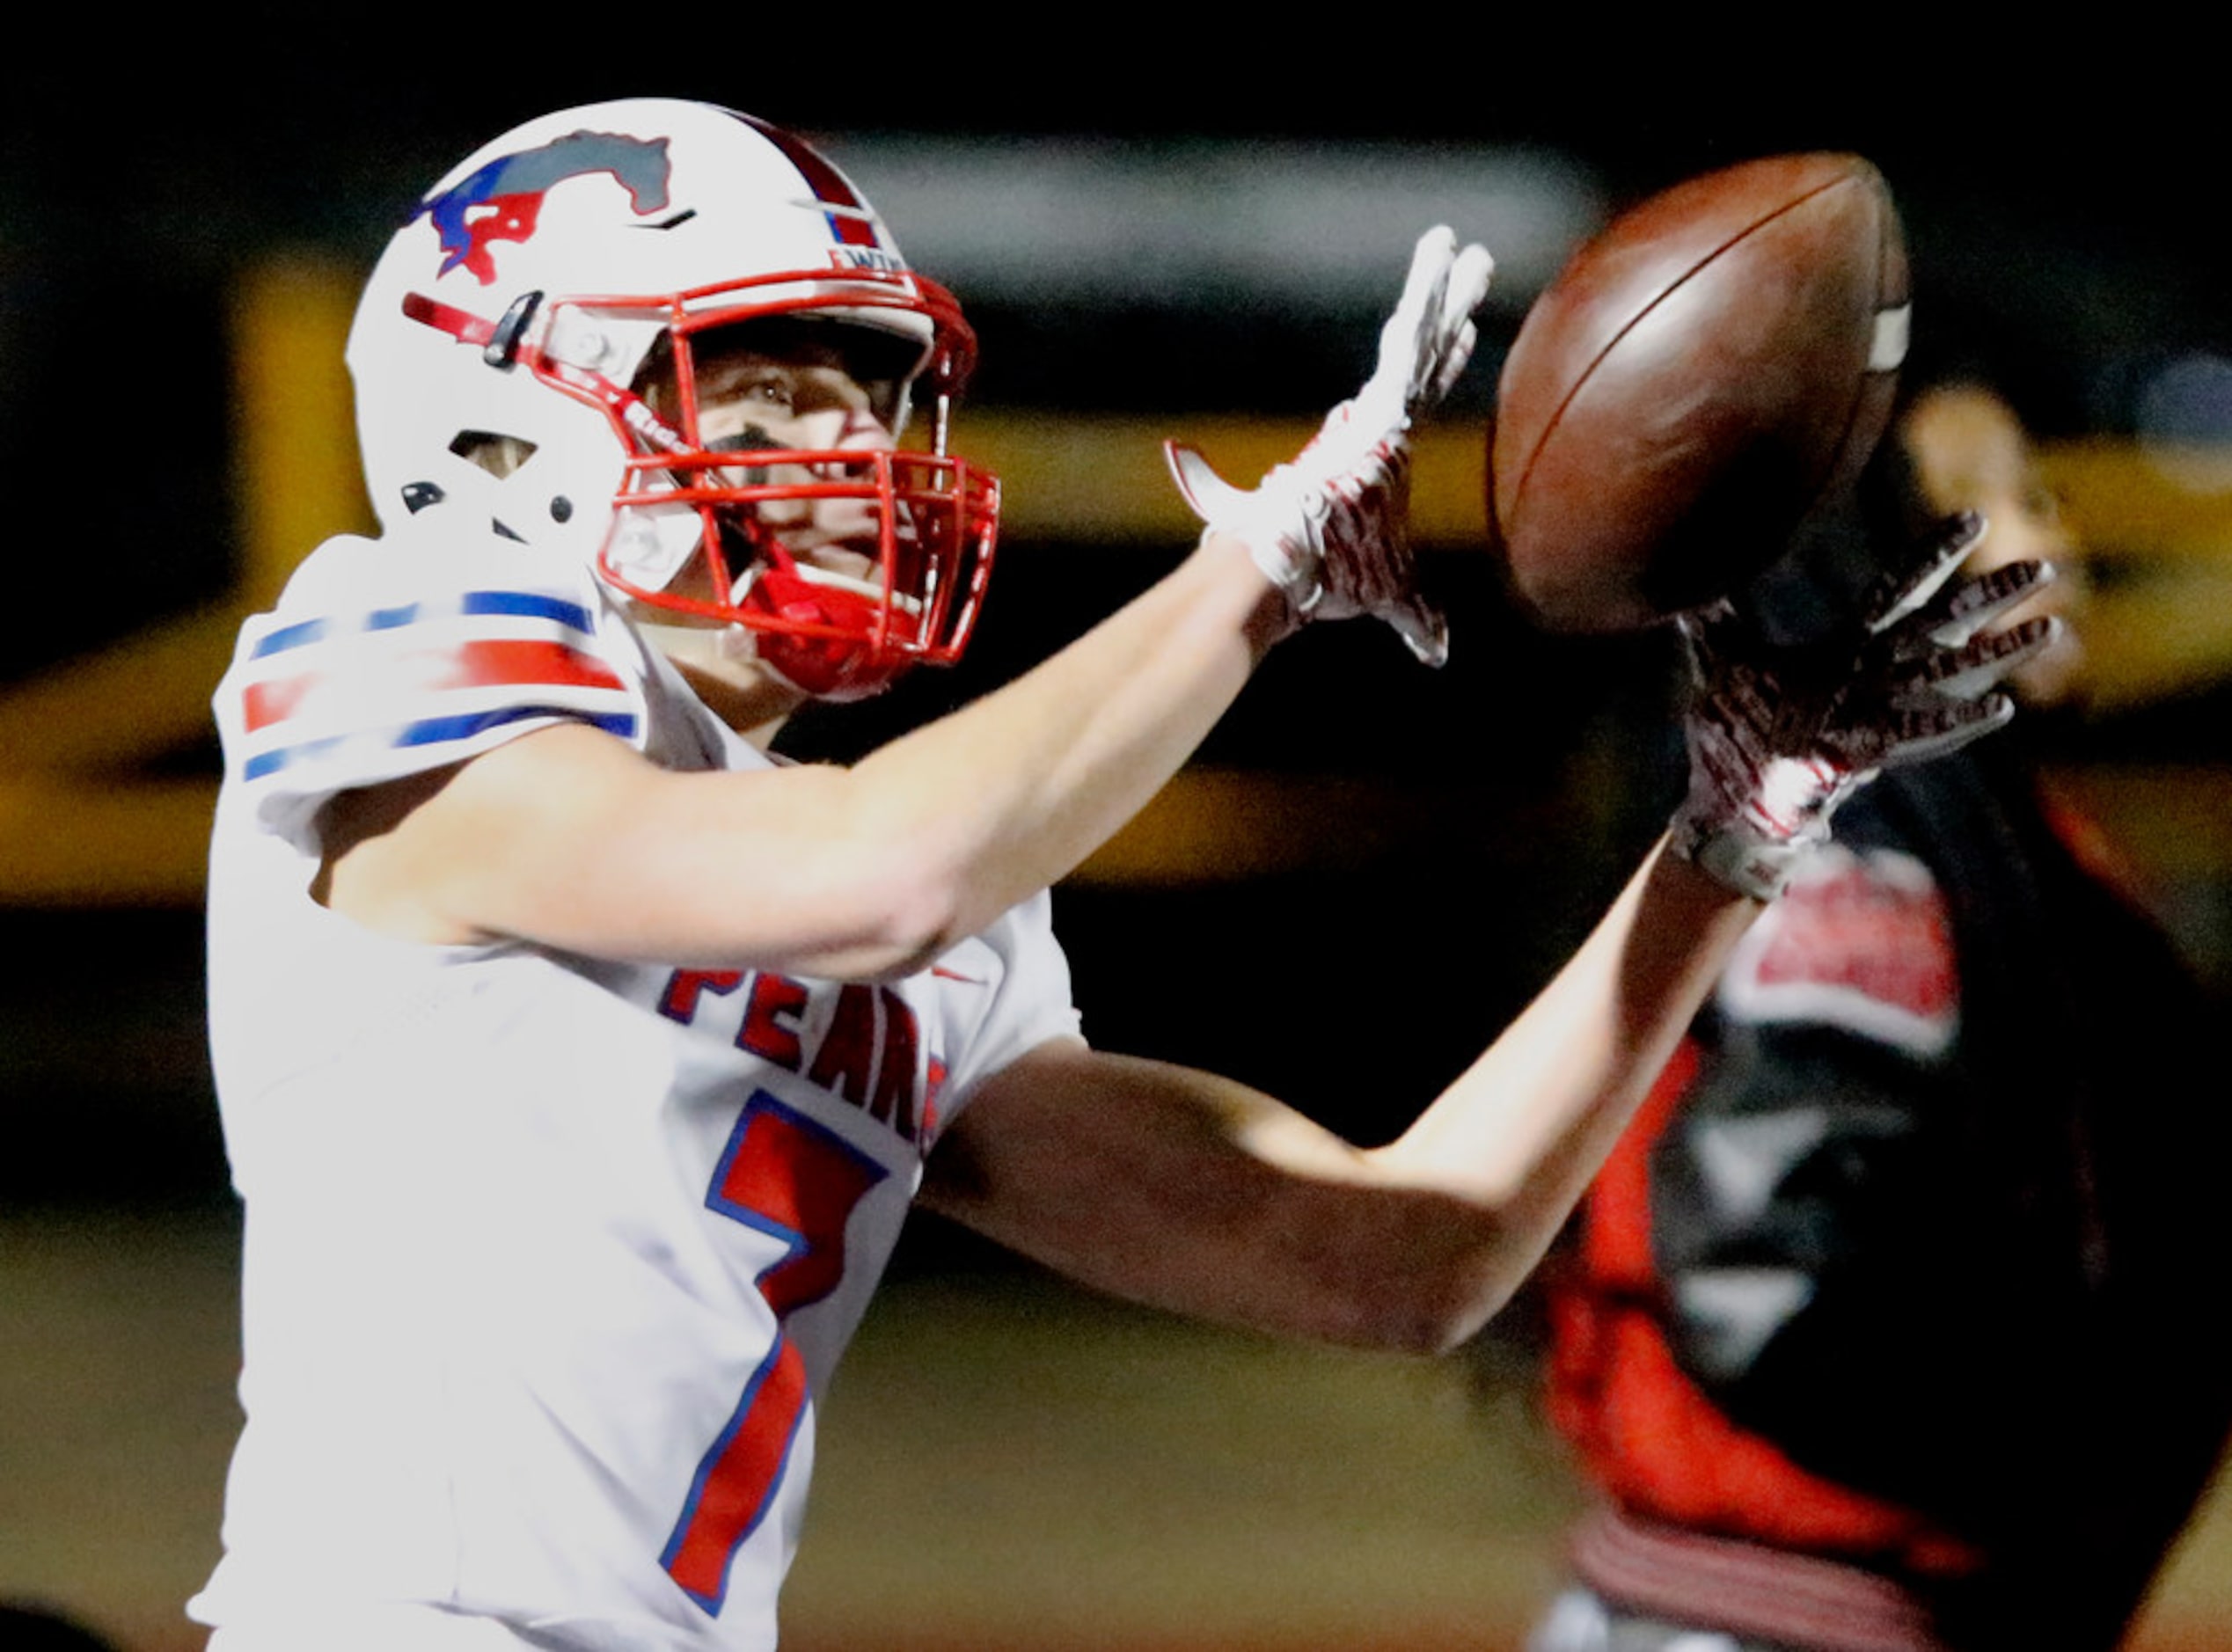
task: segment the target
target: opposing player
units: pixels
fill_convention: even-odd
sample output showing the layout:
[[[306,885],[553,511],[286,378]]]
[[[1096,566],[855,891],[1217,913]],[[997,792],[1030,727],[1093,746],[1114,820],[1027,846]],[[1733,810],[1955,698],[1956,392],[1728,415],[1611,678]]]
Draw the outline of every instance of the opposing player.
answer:
[[[1888,775],[1839,820],[1839,844],[1811,861],[1735,954],[1715,995],[1586,1201],[1577,1249],[1555,1269],[1552,1408],[1603,1500],[1574,1543],[1575,1581],[1537,1634],[1534,1652],[1648,1652],[1710,1648],[1840,1652],[2119,1645],[2232,1427],[2232,1385],[2202,1312],[2227,1259],[2214,1181],[2232,1142],[2222,1108],[2191,1092],[2213,1016],[2161,935],[2100,876],[2097,837],[2042,790],[2030,734]],[[1982,508],[1994,524],[1979,558],[2075,557],[2011,408],[1982,384],[1952,380],[1915,398],[1873,479],[1887,538],[1911,489],[1935,508]],[[1793,597],[1829,605],[1867,540],[1826,540],[1775,597],[1790,624],[1806,623]],[[2031,713],[2073,693],[2069,647],[2032,660],[2012,680]],[[2043,595],[2070,603],[2083,582],[2067,579]]]
[[[993,545],[997,485],[946,450],[947,413],[974,354],[959,308],[907,267],[847,179],[793,136],[714,107],[647,99],[564,112],[508,133],[449,176],[394,239],[370,281],[351,340],[366,469],[384,534],[321,546],[244,638],[216,703],[228,757],[210,880],[212,1040],[236,1183],[246,1203],[245,1425],[228,1491],[225,1559],[194,1606],[220,1652],[318,1647],[766,1648],[815,1451],[815,1405],[916,1196],[1091,1283],[1174,1308],[1338,1341],[1438,1348],[1477,1327],[1532,1264],[1775,880],[1868,770],[1991,727],[2005,704],[1938,691],[2014,665],[2045,640],[2040,628],[1943,647],[2031,581],[1941,588],[1950,550],[1885,594],[1881,635],[1786,699],[1748,657],[1710,647],[1697,785],[1676,832],[1546,994],[1391,1147],[1359,1153],[1267,1097],[1212,1076],[1093,1050],[1081,1041],[1043,891],[1131,814],[1190,753],[1270,646],[1306,620],[1374,614],[1435,660],[1442,625],[1415,594],[1401,525],[1408,429],[1463,368],[1489,259],[1442,230],[1423,238],[1372,379],[1293,462],[1240,492],[1181,450],[1176,467],[1210,527],[1175,573],[1026,676],[845,769],[777,764],[757,743],[807,697],[853,698],[964,646]]]

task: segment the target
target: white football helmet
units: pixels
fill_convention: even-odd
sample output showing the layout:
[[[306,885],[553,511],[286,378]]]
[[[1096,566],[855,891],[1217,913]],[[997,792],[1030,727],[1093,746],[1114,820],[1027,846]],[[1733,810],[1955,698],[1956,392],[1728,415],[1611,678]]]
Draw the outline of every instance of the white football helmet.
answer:
[[[735,112],[684,100],[631,99],[569,109],[524,124],[481,149],[444,178],[390,242],[361,299],[348,344],[367,485],[384,523],[431,508],[469,510],[507,536],[586,559],[610,585],[640,603],[744,630],[763,662],[810,693],[838,699],[874,692],[914,662],[951,663],[965,646],[990,569],[999,502],[994,478],[945,454],[948,411],[974,364],[975,338],[948,292],[908,269],[878,217],[838,171],[797,137]],[[876,410],[896,440],[911,402],[927,405],[929,448],[811,450],[700,442],[692,359],[710,332],[770,318],[831,328],[827,338],[871,345],[889,402]],[[867,574],[836,573],[789,553],[758,514],[765,502],[845,500],[876,525],[855,548]],[[663,383],[665,418],[645,398],[651,372]]]

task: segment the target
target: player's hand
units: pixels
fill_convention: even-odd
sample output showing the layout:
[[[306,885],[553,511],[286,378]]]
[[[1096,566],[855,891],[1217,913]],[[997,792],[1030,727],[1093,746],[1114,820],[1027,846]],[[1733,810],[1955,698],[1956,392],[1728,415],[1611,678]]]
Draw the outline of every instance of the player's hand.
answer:
[[[1679,619],[1692,670],[1692,697],[1684,721],[1691,769],[1688,794],[1673,819],[1672,846],[1728,886],[1763,900],[1778,894],[1801,857],[1829,838],[1831,816],[1844,799],[1883,769],[1946,753],[2007,722],[2014,705],[1995,686],[2005,676],[2052,645],[2060,623],[2052,618],[1993,630],[1996,621],[2053,577],[2049,564],[2023,560],[1961,582],[1950,577],[1984,531],[1981,515],[1954,517],[1912,568],[1885,578],[1864,607],[1862,624],[1841,640],[1779,649],[1762,643],[1725,602]]]
[[[1476,340],[1473,314],[1485,295],[1493,267],[1489,254],[1477,244],[1459,249],[1453,230],[1439,225],[1420,238],[1401,301],[1382,331],[1377,368],[1357,396],[1334,408],[1316,436],[1292,462],[1273,468],[1253,490],[1238,489],[1218,476],[1197,450],[1175,441],[1165,445],[1175,479],[1189,504],[1212,530],[1228,533],[1246,544],[1259,569],[1285,595],[1297,622],[1371,614],[1392,624],[1420,661],[1439,666],[1448,652],[1445,623],[1418,595],[1408,531],[1409,433],[1416,417],[1444,398],[1463,370]]]

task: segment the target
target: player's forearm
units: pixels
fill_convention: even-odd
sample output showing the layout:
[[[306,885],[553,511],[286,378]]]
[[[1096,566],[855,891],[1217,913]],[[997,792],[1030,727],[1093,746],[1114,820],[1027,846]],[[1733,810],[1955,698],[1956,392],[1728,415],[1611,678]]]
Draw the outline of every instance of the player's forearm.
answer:
[[[979,930],[1010,905],[1062,878],[1134,815],[1183,764],[1227,708],[1286,621],[1284,605],[1238,546],[1213,537],[1177,570],[1076,642],[997,692],[873,754],[851,772],[862,831],[905,855],[922,909],[912,925],[926,955]]]
[[[1262,1328],[1341,1342],[1426,1352],[1446,1350],[1475,1334],[1509,1299],[1539,1261],[1672,1052],[1760,905],[1724,888],[1661,848],[1639,872],[1586,942],[1533,1003],[1399,1140],[1381,1149],[1358,1152],[1270,1103],[1247,1115],[1234,1142],[1280,1174],[1245,1234],[1247,1252],[1195,1288],[1225,1296],[1209,1310]]]
[[[1275,1100],[1207,1073],[1080,1050],[1039,1052],[986,1083],[933,1164],[924,1197],[963,1221],[1097,1287],[1181,1312],[1292,1336],[1423,1352],[1447,1349],[1477,1331],[1527,1276],[1655,1078],[1759,907],[1669,856],[1649,861],[1581,950],[1523,1015],[1394,1144],[1360,1151]]]
[[[1450,1290],[1450,1311],[1472,1323],[1451,1327],[1452,1335],[1467,1334],[1497,1309],[1539,1260],[1706,999],[1732,947],[1762,908],[1730,891],[1663,847],[1643,866],[1584,946],[1525,1012],[1401,1138],[1370,1156],[1379,1169],[1405,1185],[1445,1189],[1487,1217],[1472,1239],[1450,1247],[1450,1264],[1467,1276]]]
[[[1235,1113],[1234,1144],[1277,1174],[1260,1189],[1256,1217],[1234,1236],[1246,1248],[1190,1284],[1196,1306],[1266,1330],[1420,1352],[1445,1350],[1475,1334],[1506,1302],[1536,1265],[1703,1004],[1735,943],[1761,909],[1661,849],[1640,870],[1586,942],[1532,1005],[1400,1139],[1385,1148],[1358,1152],[1272,1102]]]
[[[394,803],[330,819],[326,899],[370,926],[437,943],[523,938],[594,955],[727,968],[774,967],[832,978],[874,979],[916,969],[1068,872],[1142,806],[1200,742],[1286,622],[1284,603],[1236,546],[1212,540],[1171,575],[1070,647],[986,699],[897,741],[849,771],[823,765],[714,774],[663,771],[599,732],[573,723],[526,735],[415,789],[380,788]]]
[[[1133,815],[1197,747],[1287,623],[1284,605],[1237,545],[1213,536],[1176,570],[1076,641],[1004,688],[875,752],[851,769],[797,769],[673,787],[683,807],[648,815],[665,850],[641,874],[671,886],[630,910],[658,916],[659,933],[629,938],[630,952],[721,967],[778,967],[830,978],[871,979],[911,973],[1067,874]]]

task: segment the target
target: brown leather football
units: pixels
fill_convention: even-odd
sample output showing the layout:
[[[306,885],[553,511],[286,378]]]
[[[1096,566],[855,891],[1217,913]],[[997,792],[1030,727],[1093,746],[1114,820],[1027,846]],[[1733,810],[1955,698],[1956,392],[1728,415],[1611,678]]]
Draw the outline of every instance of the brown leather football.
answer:
[[[1548,626],[1604,632],[1639,628],[1731,592],[1776,558],[1802,519],[1857,473],[1884,429],[1906,344],[1909,281],[1900,219],[1880,172],[1861,157],[1821,153],[1762,158],[1685,182],[1624,213],[1581,248],[1530,309],[1502,369],[1489,460],[1489,529],[1517,591]]]

